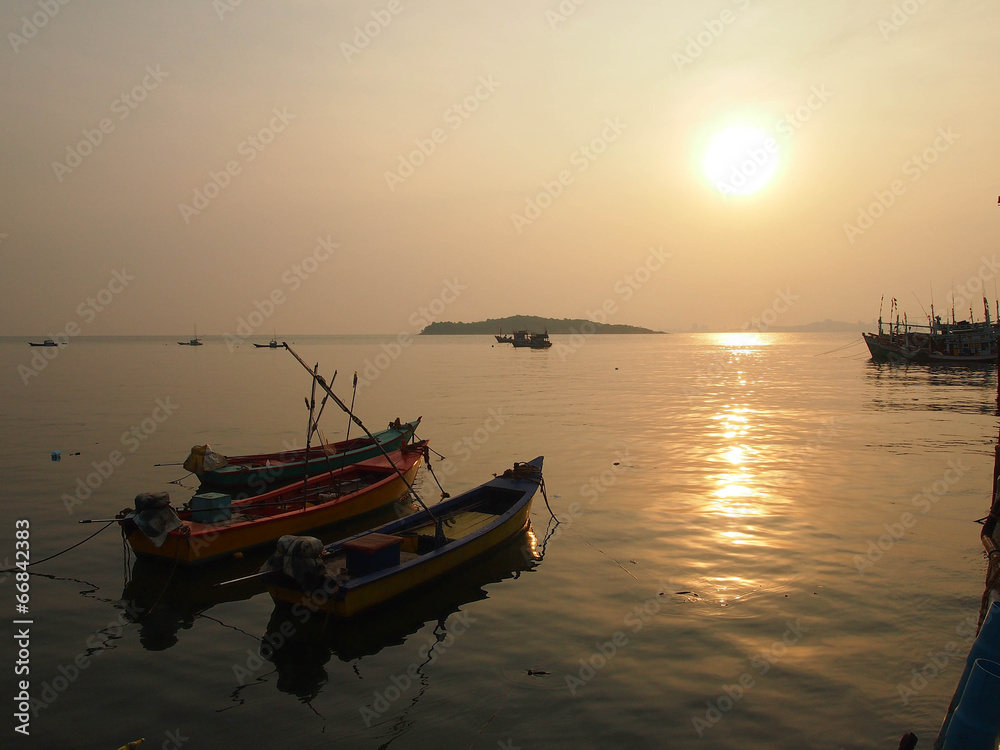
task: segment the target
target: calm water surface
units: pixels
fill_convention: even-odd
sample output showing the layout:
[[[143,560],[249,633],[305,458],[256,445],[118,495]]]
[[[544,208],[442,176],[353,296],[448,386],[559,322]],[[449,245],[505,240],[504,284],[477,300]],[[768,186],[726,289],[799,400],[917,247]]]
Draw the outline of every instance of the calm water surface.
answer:
[[[962,668],[940,652],[965,652],[982,593],[985,563],[974,520],[987,513],[996,429],[996,380],[993,371],[899,368],[868,363],[860,338],[850,334],[703,335],[559,338],[551,351],[516,351],[479,337],[433,337],[396,351],[391,337],[297,338],[292,346],[328,376],[339,367],[335,390],[348,399],[355,369],[372,380],[357,395],[357,413],[372,430],[422,414],[421,434],[449,459],[434,466],[452,495],[542,453],[549,499],[562,523],[554,530],[541,496],[533,506],[531,544],[541,560],[526,561],[517,544],[433,592],[348,628],[297,622],[251,585],[222,594],[207,585],[251,562],[192,577],[128,559],[114,525],[78,549],[37,567],[31,579],[31,690],[39,705],[28,741],[11,731],[2,746],[113,748],[143,736],[150,747],[181,747],[492,748],[892,748],[911,729],[930,747]],[[189,349],[166,339],[74,340],[25,385],[17,370],[36,354],[23,340],[0,342],[4,487],[0,524],[0,560],[14,558],[14,520],[29,518],[34,560],[62,550],[100,528],[78,520],[110,517],[141,491],[167,490],[182,503],[195,486],[178,465],[192,445],[206,443],[228,455],[271,450],[304,442],[308,377],[288,353],[242,347],[231,354],[220,339]],[[117,450],[124,459],[90,496],[66,510],[79,485]],[[347,420],[330,406],[321,421],[327,439],[343,439]],[[14,578],[0,584],[9,631],[14,631]],[[11,638],[0,652],[7,696],[13,696]],[[419,485],[423,498],[438,499],[426,470]]]

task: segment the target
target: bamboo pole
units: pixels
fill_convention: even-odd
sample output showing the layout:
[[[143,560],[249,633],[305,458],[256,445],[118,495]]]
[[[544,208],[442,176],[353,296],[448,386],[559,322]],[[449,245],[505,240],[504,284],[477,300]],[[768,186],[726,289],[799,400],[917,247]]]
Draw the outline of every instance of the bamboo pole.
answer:
[[[429,507],[418,495],[404,475],[389,456],[384,447],[352,411],[332,390],[322,377],[311,371],[307,363],[284,341],[282,346],[308,371],[313,375],[314,380],[334,401],[343,411],[349,415],[351,421],[358,425],[379,449],[386,458],[390,466],[400,477],[412,495],[430,516],[433,520],[437,521],[436,517]]]

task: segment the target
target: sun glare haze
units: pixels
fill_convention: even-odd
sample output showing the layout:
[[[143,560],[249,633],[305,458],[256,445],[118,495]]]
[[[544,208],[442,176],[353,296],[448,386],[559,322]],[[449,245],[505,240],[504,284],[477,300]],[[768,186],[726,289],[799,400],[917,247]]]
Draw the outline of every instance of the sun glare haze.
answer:
[[[999,626],[1000,538],[996,477],[1000,152],[1000,3],[996,0],[152,0],[4,0],[0,5],[0,399],[3,409],[0,596],[7,617],[8,725],[9,748],[248,748],[830,750],[996,747],[1000,682],[966,656],[977,630]],[[981,742],[965,743],[969,694],[982,699]],[[959,728],[951,740],[934,742],[946,721]]]
[[[3,4],[5,115],[0,125],[5,161],[0,196],[0,317],[8,333],[58,333],[72,320],[84,334],[230,334],[245,321],[257,332],[416,333],[410,315],[441,295],[444,279],[468,290],[428,320],[473,321],[518,314],[581,319],[609,298],[619,304],[612,321],[665,331],[738,330],[768,307],[779,287],[800,297],[772,326],[798,326],[829,319],[854,326],[877,318],[879,297],[915,289],[926,309],[929,280],[944,298],[949,279],[965,279],[994,249],[1000,116],[987,82],[1000,54],[1000,10],[991,2],[915,3],[913,12],[852,0],[806,6],[792,2],[555,2],[499,3],[311,2],[44,3],[18,0]],[[628,300],[616,294],[616,283],[644,263],[653,246],[672,258]],[[135,280],[91,321],[76,312],[121,269]],[[373,305],[371,289],[390,287],[397,292]],[[258,310],[273,293],[282,299],[268,316]]]
[[[722,194],[743,196],[752,195],[766,188],[774,178],[779,166],[780,154],[776,139],[759,129],[743,126],[733,126],[718,132],[712,139],[704,155],[704,173],[713,186]]]

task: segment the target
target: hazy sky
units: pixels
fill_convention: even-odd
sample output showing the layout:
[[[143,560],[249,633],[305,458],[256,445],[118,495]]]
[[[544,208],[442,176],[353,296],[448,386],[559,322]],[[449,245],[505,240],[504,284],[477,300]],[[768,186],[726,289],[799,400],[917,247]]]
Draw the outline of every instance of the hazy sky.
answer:
[[[828,318],[852,321],[877,317],[880,295],[897,296],[913,321],[931,299],[943,310],[952,284],[965,286],[974,301],[979,277],[993,300],[1000,229],[1000,99],[1000,4],[983,0],[868,1],[714,0],[709,2],[564,0],[334,2],[6,0],[0,7],[3,115],[0,119],[0,335],[56,333],[75,323],[83,334],[215,334],[236,331],[241,317],[264,340],[273,333],[395,333],[414,330],[430,319],[472,320],[516,314],[582,318],[606,304],[607,320],[667,330],[740,329],[756,317],[787,326]]]

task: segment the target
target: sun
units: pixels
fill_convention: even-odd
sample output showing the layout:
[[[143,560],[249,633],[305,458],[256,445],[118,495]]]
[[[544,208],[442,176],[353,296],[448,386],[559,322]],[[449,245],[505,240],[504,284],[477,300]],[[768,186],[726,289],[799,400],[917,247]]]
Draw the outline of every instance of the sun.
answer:
[[[725,195],[747,196],[757,193],[771,183],[778,169],[780,158],[778,145],[775,139],[764,131],[748,126],[733,126],[719,132],[712,138],[704,154],[703,167],[706,177],[717,190]]]

